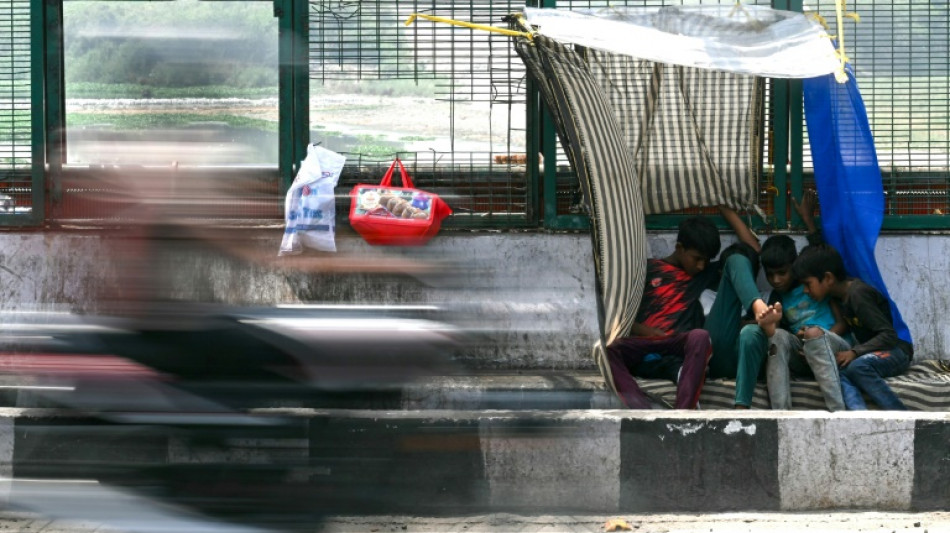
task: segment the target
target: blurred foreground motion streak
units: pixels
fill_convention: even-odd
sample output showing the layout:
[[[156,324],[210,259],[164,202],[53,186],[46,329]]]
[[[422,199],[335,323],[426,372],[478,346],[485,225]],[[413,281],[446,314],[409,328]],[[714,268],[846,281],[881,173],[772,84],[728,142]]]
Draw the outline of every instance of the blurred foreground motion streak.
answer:
[[[9,505],[57,518],[92,520],[127,531],[239,531],[293,529],[314,526],[326,513],[372,505],[361,481],[347,491],[338,475],[341,467],[360,477],[359,459],[350,457],[338,433],[322,434],[325,416],[314,410],[369,406],[396,393],[408,382],[455,371],[454,356],[463,338],[459,329],[443,321],[438,309],[422,306],[324,304],[272,306],[228,305],[213,289],[200,290],[212,275],[195,266],[195,254],[214,252],[249,269],[270,269],[313,278],[332,272],[360,272],[371,276],[410,272],[414,267],[395,258],[386,265],[346,255],[276,258],[280,233],[264,248],[215,216],[230,209],[229,201],[275,203],[275,195],[235,199],[226,191],[241,190],[239,184],[205,176],[179,174],[177,170],[126,172],[104,169],[100,175],[90,175],[84,193],[108,214],[102,234],[104,254],[99,260],[105,279],[99,299],[78,311],[0,311],[0,393],[6,409],[10,453],[1,488]],[[371,471],[388,472],[384,453],[368,466]],[[314,446],[333,449],[332,459],[313,457]]]

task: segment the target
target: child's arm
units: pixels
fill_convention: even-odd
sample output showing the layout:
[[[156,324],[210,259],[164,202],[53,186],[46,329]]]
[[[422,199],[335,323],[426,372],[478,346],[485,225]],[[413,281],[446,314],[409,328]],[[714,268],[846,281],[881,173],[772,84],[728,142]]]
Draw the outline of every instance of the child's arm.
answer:
[[[740,241],[745,243],[752,247],[757,252],[761,252],[761,246],[758,239],[752,231],[743,221],[739,214],[731,208],[722,205],[718,206],[723,217],[732,228]]]
[[[837,301],[831,299],[830,304],[831,310],[835,320],[834,324],[831,326],[830,331],[840,336],[844,336],[850,330],[844,318],[839,305]]]
[[[866,332],[865,339],[852,347],[850,354],[843,363],[839,356],[839,364],[846,364],[852,359],[870,352],[891,350],[898,345],[898,337],[890,316],[886,301],[881,294],[870,286],[864,285],[862,289],[851,292],[848,298],[848,304],[861,326],[860,329]]]
[[[793,205],[795,210],[799,215],[806,227],[807,233],[807,239],[810,244],[819,244],[823,242],[822,236],[814,221],[814,214],[818,203],[817,194],[814,190],[809,189],[803,192],[802,198],[800,202],[792,196]]]

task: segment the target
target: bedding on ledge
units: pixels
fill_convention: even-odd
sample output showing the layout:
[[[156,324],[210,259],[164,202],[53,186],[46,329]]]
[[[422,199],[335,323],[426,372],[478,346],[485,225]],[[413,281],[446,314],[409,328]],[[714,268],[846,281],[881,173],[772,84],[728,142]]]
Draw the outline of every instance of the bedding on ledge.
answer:
[[[950,360],[926,360],[914,363],[906,373],[886,380],[893,390],[910,410],[929,411],[950,411]],[[706,381],[699,401],[701,409],[730,409],[734,408],[735,390],[735,380],[716,379]],[[793,408],[797,410],[821,410],[826,409],[823,398],[816,382],[812,380],[798,380],[792,379],[791,386]],[[636,378],[639,385],[645,394],[658,403],[670,407],[675,404],[676,386],[672,381],[663,380]],[[761,380],[757,385],[752,404],[752,409],[771,409],[765,382]],[[869,408],[874,409],[873,403],[868,401]]]

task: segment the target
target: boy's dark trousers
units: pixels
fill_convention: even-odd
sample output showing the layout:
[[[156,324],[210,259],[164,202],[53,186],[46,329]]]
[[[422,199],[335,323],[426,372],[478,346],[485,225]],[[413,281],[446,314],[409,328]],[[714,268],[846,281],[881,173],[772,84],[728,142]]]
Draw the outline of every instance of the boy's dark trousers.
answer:
[[[607,348],[607,354],[616,388],[625,404],[631,408],[650,408],[651,404],[637,384],[634,375],[645,377],[658,377],[677,382],[676,409],[692,409],[696,407],[705,379],[707,365],[712,353],[712,346],[708,331],[697,329],[688,332],[675,334],[663,337],[626,337],[617,340]],[[647,363],[647,367],[643,368],[644,360],[650,354],[660,355],[659,363]],[[644,375],[644,371],[650,375]]]

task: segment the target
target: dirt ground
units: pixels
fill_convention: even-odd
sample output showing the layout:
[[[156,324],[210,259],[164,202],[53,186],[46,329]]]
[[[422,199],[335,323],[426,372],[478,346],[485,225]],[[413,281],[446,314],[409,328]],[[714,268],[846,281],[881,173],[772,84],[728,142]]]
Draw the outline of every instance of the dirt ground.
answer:
[[[950,533],[950,512],[910,513],[882,512],[826,512],[822,513],[730,513],[708,514],[619,514],[607,516],[583,515],[538,515],[492,514],[446,517],[393,516],[343,516],[326,519],[322,526],[300,526],[300,532],[325,533],[559,533],[622,531],[638,533]],[[122,529],[116,529],[99,523],[49,519],[35,514],[7,510],[0,508],[0,531],[10,532],[65,533],[127,533]],[[202,531],[233,532],[264,532],[260,529],[208,524]],[[152,523],[142,523],[135,531],[179,531],[183,530]],[[608,525],[618,527],[611,530]]]
[[[310,122],[320,140],[341,136],[364,136],[399,143],[405,151],[486,151],[506,149],[509,128],[516,132],[513,139],[515,151],[523,150],[523,141],[516,133],[525,129],[523,113],[515,112],[511,115],[516,123],[508,123],[508,108],[504,105],[493,106],[485,102],[456,102],[453,107],[450,102],[416,97],[397,97],[351,94],[333,94],[310,98]],[[181,99],[114,99],[106,100],[78,99],[67,101],[67,111],[103,115],[103,122],[109,122],[108,115],[139,113],[205,115],[211,118],[220,114],[229,114],[274,122],[278,121],[278,103],[276,99],[218,99],[185,98]]]
[[[500,514],[444,518],[383,516],[375,517],[339,517],[329,520],[321,531],[325,533],[387,532],[428,533],[442,532],[467,533],[494,532],[545,533],[578,532],[606,532],[609,525],[621,527],[617,531],[632,531],[638,533],[842,533],[950,533],[950,512],[922,513],[844,512],[824,513],[755,513],[626,515],[620,514],[609,516],[527,516]]]

